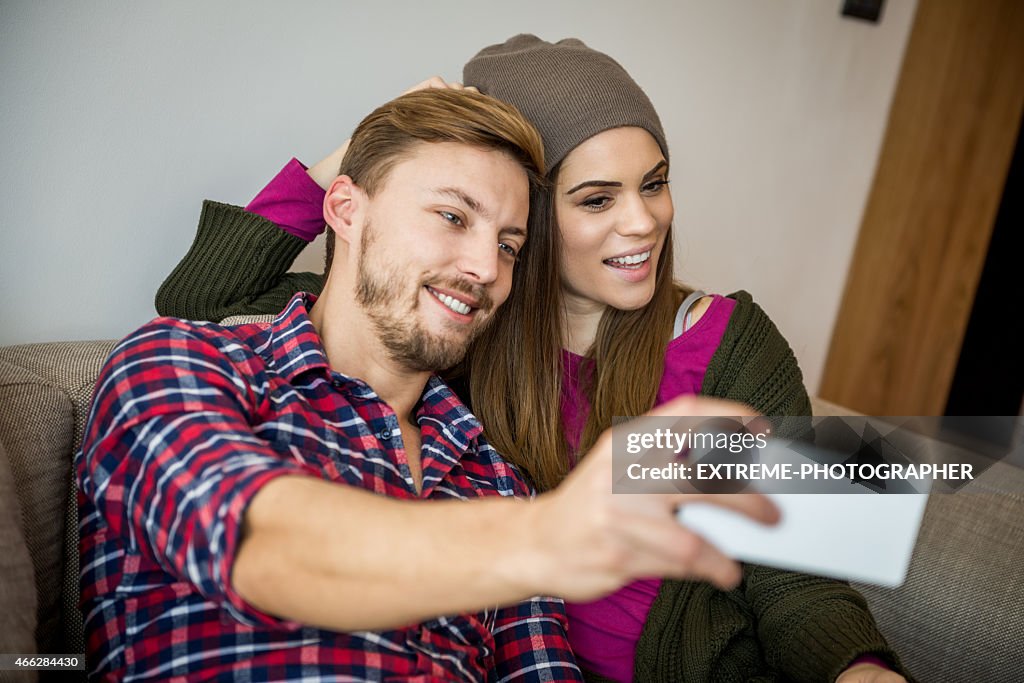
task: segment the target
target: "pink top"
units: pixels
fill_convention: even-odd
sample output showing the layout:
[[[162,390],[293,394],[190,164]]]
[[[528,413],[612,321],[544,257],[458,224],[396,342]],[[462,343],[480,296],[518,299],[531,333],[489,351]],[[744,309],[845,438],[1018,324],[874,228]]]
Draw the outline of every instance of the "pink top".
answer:
[[[592,672],[616,681],[632,682],[636,646],[648,613],[660,587],[660,579],[637,580],[604,598],[588,603],[566,603],[570,623],[569,640],[580,664]],[[683,394],[696,394],[700,391],[707,368],[720,343],[735,304],[734,300],[714,294],[712,302],[701,318],[690,328],[671,341],[667,346],[664,371],[657,398],[659,404]],[[581,390],[581,356],[563,350],[565,369],[563,381],[562,416],[568,442],[573,451],[577,448],[590,409]]]
[[[284,230],[308,242],[312,240],[325,229],[322,208],[325,192],[306,172],[306,167],[294,157],[281,170],[244,209],[256,214],[276,224]]]

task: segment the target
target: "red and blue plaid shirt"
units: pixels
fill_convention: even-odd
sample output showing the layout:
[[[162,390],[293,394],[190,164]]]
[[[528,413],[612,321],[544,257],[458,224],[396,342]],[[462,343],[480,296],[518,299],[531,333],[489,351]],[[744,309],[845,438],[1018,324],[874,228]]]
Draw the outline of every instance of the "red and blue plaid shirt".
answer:
[[[156,679],[160,680],[319,681],[582,680],[567,642],[564,608],[558,599],[538,598],[509,607],[437,619],[405,628],[379,632],[332,632],[278,619],[250,606],[233,590],[230,580],[244,509],[261,487],[279,475],[310,475],[396,498],[418,498],[409,468],[395,453],[401,447],[396,414],[363,381],[332,372],[306,309],[316,298],[300,292],[270,326],[254,324],[231,328],[170,318],[158,318],[131,335],[115,349],[100,376],[76,471],[80,488],[81,576],[90,675],[108,680]],[[422,440],[422,498],[441,499],[531,495],[521,475],[486,443],[479,422],[439,378],[429,379],[417,415]],[[357,520],[337,520],[340,531]]]

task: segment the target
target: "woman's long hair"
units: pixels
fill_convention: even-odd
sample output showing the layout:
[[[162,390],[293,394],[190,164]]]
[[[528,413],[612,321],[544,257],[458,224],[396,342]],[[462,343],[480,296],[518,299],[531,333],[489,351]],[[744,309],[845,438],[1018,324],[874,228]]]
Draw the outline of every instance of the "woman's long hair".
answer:
[[[549,184],[536,190],[532,199],[527,245],[520,256],[510,295],[493,324],[476,340],[467,358],[471,404],[486,429],[488,439],[506,458],[525,471],[539,491],[555,487],[566,475],[573,464],[592,447],[602,431],[610,427],[614,416],[637,416],[653,407],[664,370],[664,356],[682,291],[673,281],[673,249],[670,228],[657,265],[655,290],[650,302],[638,310],[624,311],[608,307],[601,318],[595,342],[584,358],[581,376],[585,378],[585,395],[591,407],[577,450],[571,453],[561,415],[563,364],[562,344],[566,326],[561,285],[561,243],[553,198],[560,164],[549,171]]]

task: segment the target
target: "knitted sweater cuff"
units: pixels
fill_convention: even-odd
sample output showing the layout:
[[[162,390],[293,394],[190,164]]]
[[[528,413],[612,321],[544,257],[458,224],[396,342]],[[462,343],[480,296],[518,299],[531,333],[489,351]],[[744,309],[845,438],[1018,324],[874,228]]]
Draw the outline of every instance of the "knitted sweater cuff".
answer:
[[[206,200],[203,205],[196,237],[189,251],[160,287],[156,297],[156,306],[159,313],[187,319],[216,321],[235,312],[230,305],[251,296],[264,292],[285,272],[307,243],[301,239],[283,231],[276,225],[239,207]]]
[[[812,619],[816,628],[797,630],[785,638],[786,654],[780,667],[787,676],[797,681],[833,681],[858,658],[865,655],[875,656],[884,661],[890,668],[911,680],[908,673],[903,669],[898,657],[878,631],[870,613],[852,604],[836,601],[831,605],[824,606],[819,602],[815,607],[816,613]]]

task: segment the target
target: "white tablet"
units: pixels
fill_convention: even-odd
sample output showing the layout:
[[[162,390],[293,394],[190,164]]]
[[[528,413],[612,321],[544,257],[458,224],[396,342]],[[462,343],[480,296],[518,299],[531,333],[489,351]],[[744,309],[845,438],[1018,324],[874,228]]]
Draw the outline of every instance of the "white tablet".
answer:
[[[764,526],[729,510],[702,503],[681,506],[678,516],[680,521],[712,543],[727,555],[740,560],[836,578],[894,587],[902,584],[905,579],[927,501],[929,487],[919,482],[914,485],[921,493],[881,494],[852,481],[833,480],[813,489],[821,493],[766,493],[780,509],[782,518],[776,526]],[[787,448],[771,444],[760,452],[763,462],[789,462],[795,464],[814,461]],[[804,481],[798,490],[809,490]],[[773,483],[772,490],[779,491],[778,485]]]

